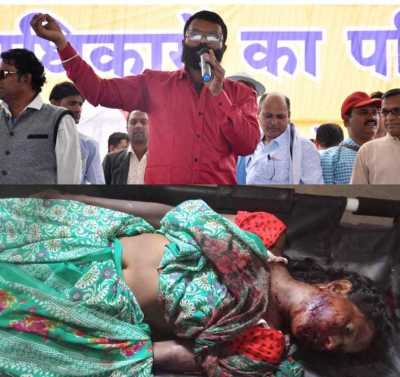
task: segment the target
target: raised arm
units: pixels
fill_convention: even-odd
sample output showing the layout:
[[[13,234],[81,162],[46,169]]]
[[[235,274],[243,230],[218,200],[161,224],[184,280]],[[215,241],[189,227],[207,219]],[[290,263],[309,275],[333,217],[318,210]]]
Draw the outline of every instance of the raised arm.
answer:
[[[54,43],[59,53],[60,57],[69,79],[73,81],[83,96],[94,106],[101,105],[106,107],[122,109],[126,111],[131,111],[137,108],[147,111],[146,104],[146,84],[143,75],[138,75],[119,78],[104,79],[98,76],[94,70],[83,60],[67,40],[57,21],[53,17],[48,14],[37,13],[31,20],[31,25],[35,33],[40,37]]]

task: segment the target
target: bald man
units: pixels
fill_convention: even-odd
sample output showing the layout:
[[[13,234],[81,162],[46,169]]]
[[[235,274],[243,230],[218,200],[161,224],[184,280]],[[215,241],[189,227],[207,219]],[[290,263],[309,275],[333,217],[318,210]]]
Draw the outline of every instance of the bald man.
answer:
[[[146,165],[147,163],[147,153],[149,129],[149,121],[147,113],[138,110],[134,110],[129,114],[127,122],[127,129],[129,141],[129,148],[120,152],[108,154],[103,161],[103,166],[106,184],[143,184]]]
[[[319,153],[313,143],[307,139],[300,137],[295,127],[290,120],[290,100],[285,95],[278,93],[270,93],[262,96],[260,99],[258,114],[259,123],[263,133],[262,138],[253,154],[247,158],[246,165],[246,184],[323,184]]]

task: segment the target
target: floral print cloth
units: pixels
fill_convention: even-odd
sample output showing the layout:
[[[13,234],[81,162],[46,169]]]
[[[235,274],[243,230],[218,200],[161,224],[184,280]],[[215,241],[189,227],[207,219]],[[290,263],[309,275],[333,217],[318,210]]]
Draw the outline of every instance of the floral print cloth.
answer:
[[[141,218],[73,201],[32,199],[0,199],[0,375],[31,377],[82,376],[143,377],[152,375],[152,348],[150,328],[144,321],[143,314],[133,294],[122,279],[122,250],[118,238],[156,230]],[[268,252],[258,237],[242,230],[212,210],[203,201],[188,201],[165,215],[159,232],[169,239],[160,266],[160,298],[164,304],[166,318],[178,337],[195,338],[195,350],[207,375],[214,377],[239,376],[265,376],[273,372],[280,376],[301,376],[301,367],[286,361],[277,367],[231,353],[226,345],[245,329],[257,323],[268,306],[269,275],[264,263],[268,260]]]
[[[278,367],[263,361],[255,361],[240,354],[231,354],[229,345],[232,340],[247,328],[258,323],[268,306],[269,273],[266,267],[270,254],[259,237],[241,229],[224,217],[213,211],[202,200],[184,202],[166,215],[161,222],[160,232],[165,235],[170,242],[165,251],[160,266],[160,290],[165,309],[166,319],[178,336],[195,339],[195,350],[207,375],[216,377],[251,376],[266,376],[276,372],[282,377],[303,376],[303,369],[297,362],[284,360]]]
[[[122,236],[155,231],[152,227],[142,219],[121,213],[72,201],[32,199],[0,199],[0,376],[44,377],[63,376],[104,376],[121,377],[134,376],[143,377],[152,375],[152,346],[149,327],[143,320],[143,314],[134,296],[121,277],[121,248],[116,239]]]

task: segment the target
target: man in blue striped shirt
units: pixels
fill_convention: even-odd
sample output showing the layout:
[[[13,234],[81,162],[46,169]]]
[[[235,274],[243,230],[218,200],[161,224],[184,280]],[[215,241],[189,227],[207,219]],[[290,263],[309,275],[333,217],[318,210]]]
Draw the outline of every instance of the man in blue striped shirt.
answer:
[[[349,137],[344,140],[340,145],[328,149],[321,154],[321,164],[324,181],[325,184],[349,184],[350,182],[353,167],[358,150],[362,144],[374,138],[377,131],[378,123],[379,111],[381,104],[381,100],[376,98],[371,98],[367,93],[361,92],[354,92],[345,99],[341,108],[341,115],[344,125],[347,129]]]

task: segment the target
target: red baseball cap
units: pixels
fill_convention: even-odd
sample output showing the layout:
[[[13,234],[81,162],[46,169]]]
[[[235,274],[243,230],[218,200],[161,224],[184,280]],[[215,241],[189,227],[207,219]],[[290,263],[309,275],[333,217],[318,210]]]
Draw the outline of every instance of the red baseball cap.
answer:
[[[351,109],[363,107],[371,105],[375,105],[376,107],[380,107],[382,102],[381,99],[377,98],[371,98],[367,93],[363,92],[354,92],[345,99],[342,105],[341,110],[341,116],[344,121],[344,117]]]

